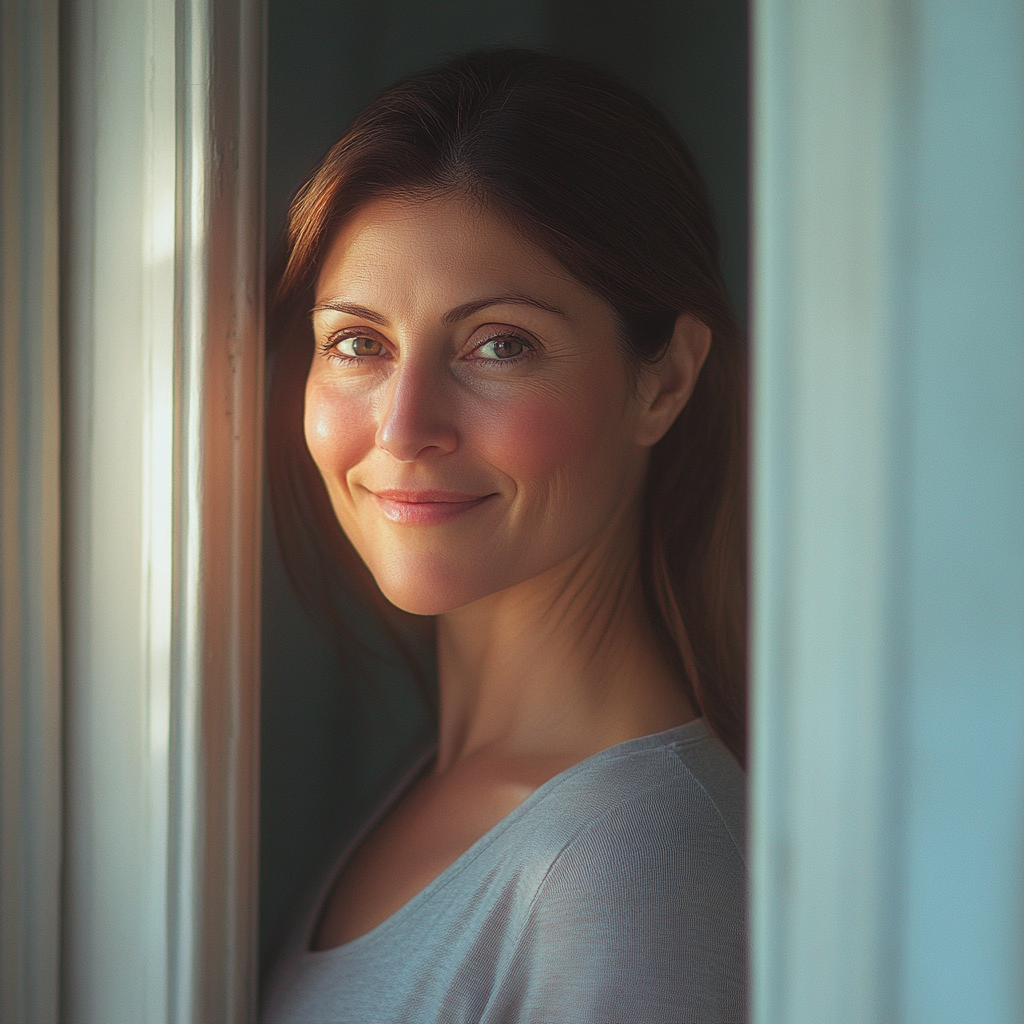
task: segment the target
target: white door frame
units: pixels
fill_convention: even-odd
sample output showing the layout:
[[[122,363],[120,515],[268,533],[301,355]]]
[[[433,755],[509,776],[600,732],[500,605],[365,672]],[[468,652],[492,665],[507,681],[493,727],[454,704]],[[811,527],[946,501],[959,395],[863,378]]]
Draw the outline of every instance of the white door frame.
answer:
[[[262,374],[262,238],[263,10],[258,0],[70,0],[62,5],[62,337],[64,396],[65,855],[62,968],[63,1021],[246,1022],[254,1013],[258,710],[260,461]]]
[[[1024,4],[1011,0],[761,0],[754,4],[753,260],[754,306],[752,909],[754,1020],[759,1024],[1006,1024],[1024,1019]]]

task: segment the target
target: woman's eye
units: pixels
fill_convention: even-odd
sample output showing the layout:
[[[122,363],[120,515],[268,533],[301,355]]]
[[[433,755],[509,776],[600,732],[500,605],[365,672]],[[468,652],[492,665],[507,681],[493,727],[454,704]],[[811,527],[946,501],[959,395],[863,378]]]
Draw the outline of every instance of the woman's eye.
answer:
[[[385,354],[385,349],[382,343],[377,339],[361,336],[346,336],[337,341],[334,347],[340,355],[356,358],[379,356]]]
[[[529,350],[525,341],[514,336],[500,336],[491,339],[475,351],[476,356],[483,359],[501,361],[511,359]]]

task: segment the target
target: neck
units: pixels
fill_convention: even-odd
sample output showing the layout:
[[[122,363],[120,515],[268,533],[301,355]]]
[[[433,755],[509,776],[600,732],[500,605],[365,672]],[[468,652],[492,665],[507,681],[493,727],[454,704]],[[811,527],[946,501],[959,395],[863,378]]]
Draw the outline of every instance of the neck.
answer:
[[[561,565],[538,577],[441,616],[438,623],[440,711],[437,771],[442,772],[472,755],[547,761],[568,766],[610,745],[681,724],[695,715],[658,644],[646,612],[638,563],[638,531],[619,526]]]

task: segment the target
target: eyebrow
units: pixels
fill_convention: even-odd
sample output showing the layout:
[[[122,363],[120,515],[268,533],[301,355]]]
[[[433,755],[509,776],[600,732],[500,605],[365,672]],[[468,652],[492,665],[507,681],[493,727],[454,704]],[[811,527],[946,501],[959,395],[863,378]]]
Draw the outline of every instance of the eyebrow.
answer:
[[[329,310],[347,314],[373,322],[383,326],[389,326],[390,322],[382,315],[366,307],[339,299],[331,299],[316,303],[310,313],[315,313]]]
[[[496,305],[524,305],[531,306],[556,315],[568,321],[568,316],[564,311],[557,307],[532,297],[518,294],[507,294],[467,302],[447,312],[442,318],[442,323],[449,325],[456,323],[489,306]]]
[[[441,319],[443,324],[452,325],[487,307],[495,305],[525,305],[534,307],[558,316],[566,320],[570,319],[568,315],[558,307],[529,296],[514,293],[473,300],[455,307],[444,314]],[[312,313],[328,310],[339,312],[365,319],[382,326],[390,326],[388,319],[381,314],[363,306],[340,299],[329,299],[314,305]]]

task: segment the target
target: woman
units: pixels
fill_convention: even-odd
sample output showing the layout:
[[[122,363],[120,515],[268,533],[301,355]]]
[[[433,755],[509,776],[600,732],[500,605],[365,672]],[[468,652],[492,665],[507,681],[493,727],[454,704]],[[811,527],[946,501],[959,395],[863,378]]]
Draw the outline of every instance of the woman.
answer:
[[[459,59],[389,89],[358,117],[293,203],[271,324],[275,363],[268,431],[272,490],[282,548],[295,573],[323,607],[337,578],[362,577],[374,600],[437,623],[437,742],[326,877],[268,988],[264,1021],[710,1022],[743,1020],[745,1003],[743,826],[744,664],[744,385],[742,352],[718,266],[714,227],[701,180],[684,146],[652,106],[606,73],[571,61],[524,51],[497,51]]]

